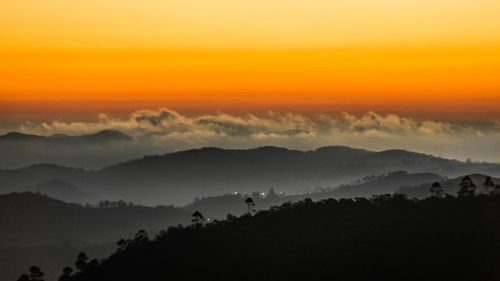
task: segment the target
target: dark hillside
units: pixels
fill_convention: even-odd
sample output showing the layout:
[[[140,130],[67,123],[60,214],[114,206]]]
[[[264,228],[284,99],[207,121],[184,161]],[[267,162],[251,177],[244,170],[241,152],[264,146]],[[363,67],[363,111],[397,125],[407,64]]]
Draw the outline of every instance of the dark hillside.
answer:
[[[135,232],[139,227],[150,230],[163,228],[169,225],[175,225],[188,222],[190,217],[190,213],[181,209],[169,206],[157,207],[132,206],[124,205],[109,207],[86,207],[76,204],[71,204],[38,194],[30,193],[14,193],[0,196],[0,248],[20,246],[59,245],[65,242],[75,244],[85,243],[92,244],[114,241],[124,234]]]
[[[373,200],[360,199],[324,200],[316,203],[306,200],[292,204],[288,203],[254,215],[214,222],[203,227],[194,225],[186,228],[172,228],[152,241],[140,236],[99,265],[89,265],[83,268],[84,272],[71,278],[72,281],[129,280],[311,280],[473,280],[500,280],[500,196],[483,196],[467,199],[446,198],[411,201],[402,196],[377,196]]]

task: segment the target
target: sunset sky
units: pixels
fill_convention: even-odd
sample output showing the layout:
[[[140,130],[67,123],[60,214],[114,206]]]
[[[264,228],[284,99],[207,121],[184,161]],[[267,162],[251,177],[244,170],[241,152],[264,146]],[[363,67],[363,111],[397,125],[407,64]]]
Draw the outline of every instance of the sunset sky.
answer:
[[[262,110],[343,111],[363,111],[374,110],[424,116],[467,114],[468,118],[491,118],[499,113],[500,94],[500,2],[493,0],[334,0],[275,0],[271,1],[197,0],[176,1],[100,0],[75,1],[3,0],[0,4],[0,104],[3,119],[22,119],[50,117],[94,116],[97,111],[111,112],[132,111],[139,107],[156,108],[164,106],[188,112],[217,110],[249,112]]]
[[[496,0],[260,0],[246,1],[224,0],[188,0],[178,1],[156,0],[91,0],[79,1],[1,0],[0,5],[0,134],[11,131],[47,135],[62,133],[75,135],[92,133],[105,129],[115,129],[136,137],[137,155],[203,146],[248,147],[259,145],[276,145],[310,150],[323,145],[347,145],[377,150],[400,148],[455,158],[500,161],[500,16],[500,2]]]

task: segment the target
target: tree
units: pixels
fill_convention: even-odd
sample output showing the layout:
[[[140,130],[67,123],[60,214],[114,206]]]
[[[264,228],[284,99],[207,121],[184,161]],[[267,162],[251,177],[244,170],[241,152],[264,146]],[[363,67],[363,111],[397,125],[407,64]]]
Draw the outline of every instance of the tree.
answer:
[[[137,242],[144,242],[149,240],[149,238],[148,234],[145,230],[141,229],[135,234],[134,241]]]
[[[192,217],[191,223],[192,221],[194,225],[198,226],[202,225],[204,218],[202,214],[198,211],[195,211],[192,215],[193,219]]]
[[[92,259],[87,265],[87,269],[85,270],[94,269],[92,268],[97,268],[99,265],[99,261],[96,259]]]
[[[81,252],[77,257],[77,261],[75,262],[75,266],[79,271],[80,272],[84,272],[87,268],[87,263],[88,259],[87,255],[83,252]]]
[[[245,202],[247,205],[248,209],[248,213],[251,214],[253,210],[253,209],[255,206],[254,200],[252,198],[248,197],[245,201]]]
[[[432,197],[438,198],[442,198],[444,194],[444,191],[441,184],[438,182],[434,182],[431,187],[430,190]]]
[[[270,188],[267,195],[267,198],[271,198],[270,199],[274,198],[278,196],[274,189],[275,188]]]
[[[70,276],[73,271],[73,269],[72,268],[67,266],[63,268],[63,274],[60,276],[58,280],[61,281],[65,281],[69,280]]]
[[[122,239],[124,238],[120,239],[117,243],[117,251],[121,251],[125,250],[131,241],[130,239]]]
[[[43,276],[44,278],[44,274],[39,267],[35,266],[31,266],[29,270],[30,272],[29,276],[31,281],[44,281]]]
[[[25,274],[21,274],[21,275],[18,279],[17,281],[30,281],[29,275]]]
[[[490,194],[494,193],[495,189],[495,184],[490,176],[487,176],[484,183],[483,184],[485,188],[486,193],[489,194]]]
[[[259,199],[261,194],[260,193],[259,191],[254,191],[253,193],[252,191],[251,197],[254,201],[255,200]]]
[[[475,192],[476,186],[473,182],[470,176],[466,175],[462,180],[460,184],[460,188],[458,192],[458,197],[463,198],[468,198],[473,197],[475,196]]]

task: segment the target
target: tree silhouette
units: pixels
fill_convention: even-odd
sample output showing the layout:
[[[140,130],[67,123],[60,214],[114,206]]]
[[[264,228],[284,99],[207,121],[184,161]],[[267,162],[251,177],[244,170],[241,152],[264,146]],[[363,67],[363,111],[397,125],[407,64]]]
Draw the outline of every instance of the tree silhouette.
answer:
[[[120,239],[117,243],[117,251],[122,251],[126,249],[128,245],[132,242],[130,239],[122,239],[124,238]]]
[[[274,189],[275,188],[270,188],[268,192],[267,197],[268,198],[272,199],[277,197],[278,196]]]
[[[486,193],[491,194],[495,192],[495,184],[490,176],[487,176],[484,183],[483,184],[486,190]]]
[[[135,235],[134,241],[137,242],[144,242],[149,240],[149,237],[147,232],[143,229],[140,229]]]
[[[25,274],[21,274],[17,281],[30,281],[30,279],[29,275]]]
[[[92,269],[98,267],[99,265],[99,261],[96,259],[92,259],[87,265],[86,271],[87,270]]]
[[[333,275],[338,280],[374,280],[441,281],[500,280],[500,273],[497,269],[500,258],[500,242],[497,238],[500,230],[496,214],[500,205],[500,195],[478,196],[465,200],[454,197],[443,200],[410,200],[401,195],[382,194],[371,199],[361,198],[328,199],[317,201],[306,199],[294,203],[287,202],[268,211],[263,210],[252,216],[245,215],[238,217],[228,215],[228,220],[218,223],[208,224],[204,227],[170,227],[167,234],[128,251],[113,254],[106,262],[100,263],[95,270],[88,269],[83,273],[70,278],[75,281],[143,280],[239,280],[243,281],[262,280],[331,280]],[[249,264],[261,266],[250,274],[240,274]],[[372,254],[366,249],[375,249],[381,253]]]
[[[431,187],[430,190],[432,197],[438,198],[442,198],[444,194],[444,191],[441,184],[438,182],[434,182]]]
[[[253,210],[253,209],[255,206],[254,200],[252,198],[248,197],[245,201],[245,202],[247,205],[248,209],[248,213],[251,214]]]
[[[84,272],[87,268],[87,263],[88,259],[87,255],[83,252],[81,252],[77,257],[77,259],[75,263],[75,267],[77,268],[79,272]]]
[[[29,270],[30,272],[30,280],[33,281],[44,281],[43,276],[44,278],[44,274],[39,267],[35,266],[31,266]]]
[[[470,176],[466,175],[462,180],[460,184],[460,188],[458,192],[458,197],[463,198],[468,198],[473,197],[475,196],[475,192],[476,186],[473,182]]]
[[[72,268],[67,266],[63,268],[63,273],[59,278],[58,280],[61,281],[66,281],[70,279],[70,276],[73,271],[73,269]]]
[[[200,211],[196,211],[192,214],[192,218],[193,217],[191,221],[194,225],[198,226],[202,225],[204,218]]]

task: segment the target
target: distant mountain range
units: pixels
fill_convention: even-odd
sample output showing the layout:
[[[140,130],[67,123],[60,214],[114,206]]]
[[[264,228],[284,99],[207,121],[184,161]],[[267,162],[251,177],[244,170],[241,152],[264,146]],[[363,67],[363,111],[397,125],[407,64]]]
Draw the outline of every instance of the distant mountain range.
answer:
[[[81,191],[99,198],[130,201],[147,205],[170,204],[182,205],[190,202],[197,197],[218,195],[228,193],[250,193],[258,190],[263,191],[273,188],[278,192],[290,194],[312,190],[319,187],[330,188],[349,183],[370,175],[381,175],[401,170],[410,174],[421,173],[429,173],[444,177],[458,177],[467,174],[479,173],[500,177],[500,164],[488,163],[461,162],[403,150],[391,150],[375,152],[339,146],[332,146],[305,152],[276,147],[263,147],[245,150],[229,150],[217,148],[203,148],[141,158],[118,164],[94,171],[72,168],[50,164],[40,164],[18,169],[0,170],[0,193],[30,190],[35,186],[54,179],[76,187]],[[367,192],[359,189],[357,193],[364,196]],[[351,192],[349,196],[355,196],[356,192]],[[68,201],[68,198],[57,197]],[[410,180],[406,185],[412,185]]]
[[[84,143],[82,142],[93,143],[105,143],[113,141],[122,141],[131,140],[131,137],[120,132],[115,130],[103,130],[93,134],[88,134],[76,136],[72,136],[63,134],[54,134],[50,136],[44,136],[28,134],[25,134],[17,132],[11,132],[4,135],[0,135],[0,143],[17,142],[37,142],[49,144],[50,143],[57,143],[59,142],[65,144]]]
[[[115,130],[104,130],[91,134],[72,136],[61,134],[56,134],[49,136],[44,136],[12,132],[4,135],[0,135],[0,168],[7,168],[27,166],[37,163],[56,163],[89,168],[107,165],[142,154],[128,149],[124,149],[125,146],[129,147],[134,138]]]
[[[198,199],[183,208],[193,211],[197,210],[209,218],[213,218],[220,219],[225,218],[227,214],[240,215],[248,211],[247,206],[243,203],[247,197],[251,196],[255,204],[254,210],[266,210],[273,206],[278,206],[286,202],[295,202],[309,198],[315,201],[330,198],[337,198],[335,199],[363,197],[369,198],[374,195],[387,194],[392,194],[399,191],[406,186],[415,186],[430,187],[433,182],[440,182],[447,179],[435,174],[427,173],[409,174],[403,171],[397,171],[385,175],[368,177],[350,184],[328,189],[319,189],[301,194],[291,195],[272,193],[268,191],[261,193],[255,193],[247,195],[241,194],[229,194],[209,197]]]
[[[50,197],[68,202],[75,203],[80,203],[95,202],[102,199],[95,195],[84,191],[72,184],[58,179],[49,179],[28,187],[27,190],[43,194],[50,195]]]
[[[431,196],[429,184],[416,184],[412,186],[401,187],[397,192],[401,193],[413,198],[417,198],[422,199]],[[445,193],[452,195],[456,195],[459,189],[460,182],[462,177],[438,181],[441,185]],[[487,192],[486,188],[484,185],[487,175],[479,174],[471,174],[470,177],[476,186],[476,194],[486,194]],[[496,184],[500,184],[500,178],[492,178],[492,181]]]

